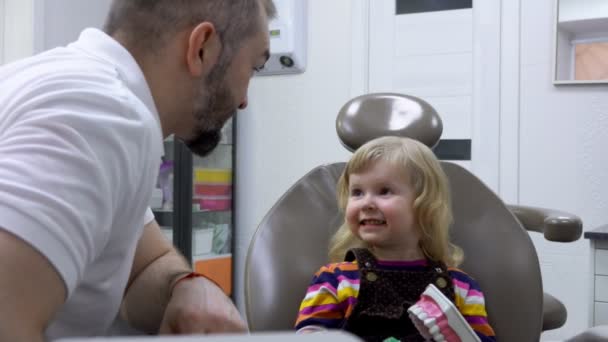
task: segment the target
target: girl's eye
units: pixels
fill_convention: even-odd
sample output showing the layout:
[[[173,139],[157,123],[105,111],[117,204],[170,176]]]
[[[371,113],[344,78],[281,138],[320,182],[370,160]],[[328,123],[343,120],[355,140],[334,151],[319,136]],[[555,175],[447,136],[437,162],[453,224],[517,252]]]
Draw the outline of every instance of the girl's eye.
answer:
[[[386,195],[391,193],[391,190],[387,187],[385,187],[381,189],[380,192],[381,195]]]
[[[362,195],[362,191],[359,189],[352,189],[350,193],[351,196],[354,197],[358,197]]]

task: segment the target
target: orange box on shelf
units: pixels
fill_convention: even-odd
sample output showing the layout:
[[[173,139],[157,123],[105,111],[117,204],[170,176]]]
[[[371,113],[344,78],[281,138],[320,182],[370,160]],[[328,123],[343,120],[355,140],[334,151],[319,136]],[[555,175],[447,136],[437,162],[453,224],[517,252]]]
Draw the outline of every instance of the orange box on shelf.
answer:
[[[203,184],[222,184],[226,185],[232,183],[232,169],[221,169],[199,168],[194,168],[194,183]]]
[[[227,256],[213,259],[201,260],[195,261],[194,265],[195,271],[204,275],[219,285],[225,293],[229,296],[231,295],[232,287],[232,255],[225,255]]]
[[[231,196],[232,192],[232,184],[194,184],[194,196]]]

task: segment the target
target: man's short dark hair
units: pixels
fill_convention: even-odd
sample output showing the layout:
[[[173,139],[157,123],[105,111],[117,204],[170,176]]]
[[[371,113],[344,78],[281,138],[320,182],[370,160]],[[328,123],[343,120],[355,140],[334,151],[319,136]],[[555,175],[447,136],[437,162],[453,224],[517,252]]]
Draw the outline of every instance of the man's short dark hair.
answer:
[[[230,58],[239,43],[257,33],[259,29],[259,14],[262,9],[270,20],[276,16],[276,10],[273,0],[113,0],[109,15],[104,26],[104,31],[111,36],[120,31],[131,47],[143,52],[150,52],[159,51],[167,42],[173,36],[180,31],[204,21],[213,23],[223,44],[222,59]]]

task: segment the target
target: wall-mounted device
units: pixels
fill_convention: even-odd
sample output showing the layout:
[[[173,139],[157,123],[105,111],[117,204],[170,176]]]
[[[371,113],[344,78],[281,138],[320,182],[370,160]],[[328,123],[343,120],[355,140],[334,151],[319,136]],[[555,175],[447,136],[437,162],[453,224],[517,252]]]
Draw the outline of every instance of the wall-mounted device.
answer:
[[[270,57],[265,66],[257,75],[269,75],[301,73],[305,71],[307,62],[308,12],[308,0],[273,0],[277,9],[277,17],[269,22],[270,47]]]

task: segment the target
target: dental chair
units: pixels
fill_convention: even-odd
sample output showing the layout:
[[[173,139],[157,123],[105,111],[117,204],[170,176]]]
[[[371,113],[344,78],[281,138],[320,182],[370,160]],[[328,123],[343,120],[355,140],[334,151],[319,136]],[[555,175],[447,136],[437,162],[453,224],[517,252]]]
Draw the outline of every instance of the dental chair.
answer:
[[[474,175],[459,165],[448,162],[441,162],[450,182],[454,220],[451,230],[452,241],[464,249],[465,261],[460,267],[479,282],[484,292],[489,319],[499,341],[538,341],[542,331],[560,327],[565,323],[567,315],[564,305],[549,294],[544,294],[538,257],[528,232],[542,233],[547,240],[561,242],[576,241],[582,234],[582,221],[574,215],[547,209],[507,205]],[[328,263],[328,244],[331,236],[343,222],[343,215],[337,207],[336,184],[346,163],[335,163],[317,167],[300,179],[283,195],[262,220],[251,242],[246,260],[245,279],[245,298],[247,318],[251,331],[292,330],[301,301],[314,273],[319,267]],[[341,142],[348,150],[353,151],[366,142],[376,137],[390,135],[414,138],[432,147],[438,142],[442,131],[441,118],[426,101],[411,96],[384,93],[360,96],[345,104],[337,117],[336,126]]]

